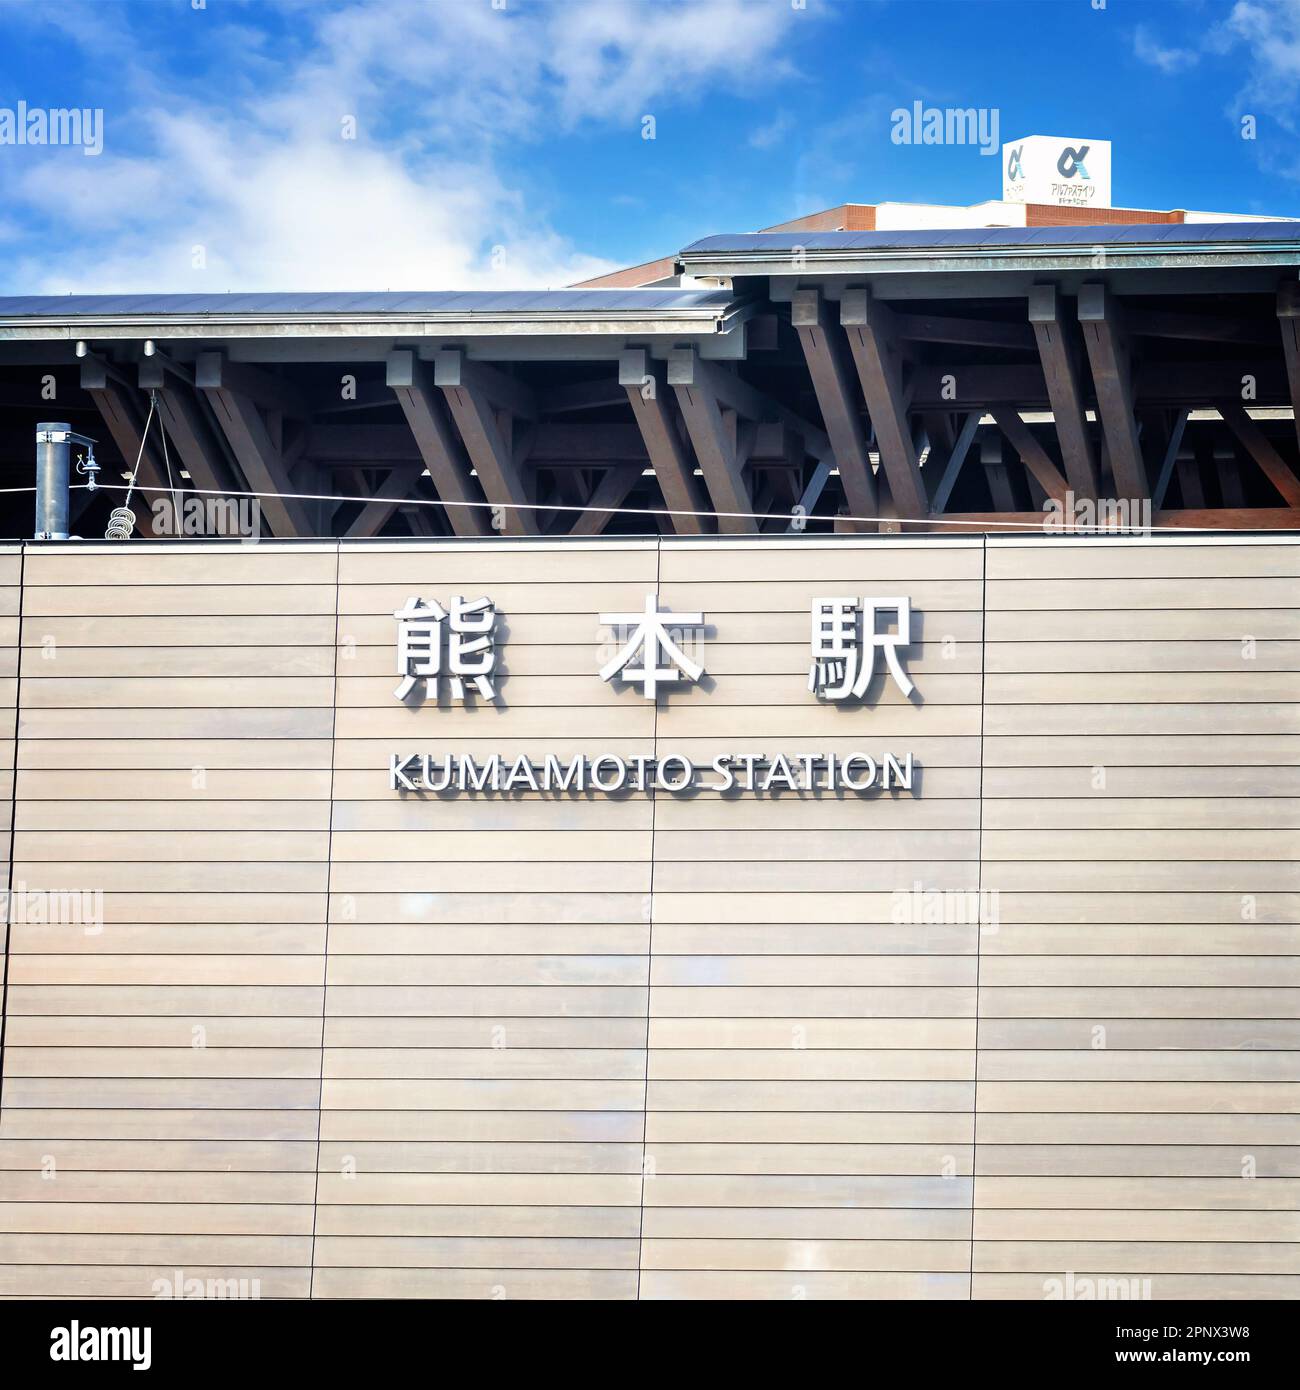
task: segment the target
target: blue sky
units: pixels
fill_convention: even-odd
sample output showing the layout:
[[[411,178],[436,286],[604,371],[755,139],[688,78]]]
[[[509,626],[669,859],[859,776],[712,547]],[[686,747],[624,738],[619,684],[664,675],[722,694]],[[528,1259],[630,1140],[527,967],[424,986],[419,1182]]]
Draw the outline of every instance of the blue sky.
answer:
[[[0,0],[0,110],[73,106],[103,109],[103,151],[0,144],[0,291],[9,292],[156,290],[437,288],[559,284],[669,252],[708,232],[749,230],[842,201],[972,202],[1000,195],[1001,161],[968,146],[898,146],[890,141],[891,111],[914,103],[995,110],[1003,140],[1034,133],[1113,140],[1116,204],[1300,215],[1300,0],[380,0],[377,0]],[[1245,115],[1255,117],[1255,140],[1241,138]]]

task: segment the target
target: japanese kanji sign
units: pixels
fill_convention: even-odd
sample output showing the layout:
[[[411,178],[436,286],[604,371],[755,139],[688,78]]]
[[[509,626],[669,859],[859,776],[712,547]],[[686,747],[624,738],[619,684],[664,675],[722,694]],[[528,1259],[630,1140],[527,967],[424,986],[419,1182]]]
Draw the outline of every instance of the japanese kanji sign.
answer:
[[[407,753],[390,757],[389,786],[393,791],[442,794],[512,794],[529,791],[547,795],[638,791],[689,794],[696,789],[767,794],[831,791],[864,794],[917,790],[913,754],[851,752],[721,753],[701,764],[685,754],[670,751],[649,756],[609,752],[561,759],[555,756]],[[468,601],[458,596],[443,604],[413,596],[393,615],[398,623],[398,698],[405,699],[421,680],[435,699],[445,678],[452,698],[464,701],[467,685],[486,701],[495,698],[496,608],[487,596]],[[906,698],[915,689],[899,656],[911,643],[910,599],[834,596],[811,601],[811,666],[806,688],[824,701],[862,699],[869,689],[880,650],[888,675]],[[705,666],[682,648],[681,632],[705,625],[702,612],[671,612],[651,592],[639,613],[600,613],[599,622],[618,631],[619,649],[593,675],[635,686],[647,700],[656,701],[661,688],[700,682]],[[894,632],[877,632],[878,623],[892,615]]]
[[[394,693],[397,698],[405,700],[420,680],[426,681],[426,692],[436,699],[438,678],[445,674],[452,698],[464,701],[467,680],[484,700],[496,698],[493,677],[496,657],[495,642],[496,610],[486,596],[467,602],[458,595],[450,600],[446,610],[436,601],[429,603],[418,597],[409,598],[404,608],[393,613],[398,622],[398,672],[402,678]],[[443,663],[444,646],[446,653],[445,673]]]
[[[625,682],[639,684],[646,699],[656,700],[660,683],[672,683],[682,680],[696,683],[704,672],[675,642],[667,627],[670,618],[678,627],[700,627],[704,621],[702,613],[670,613],[659,610],[657,596],[646,595],[644,614],[601,614],[601,623],[617,628],[631,628],[630,635],[624,645],[598,673],[605,682],[617,676]],[[639,652],[640,664],[632,664]]]
[[[909,696],[915,687],[901,666],[898,651],[910,645],[911,602],[907,597],[881,598],[831,597],[816,600],[812,607],[812,659],[807,688],[827,700],[861,699],[867,693],[874,671],[874,658],[877,647],[883,651],[889,673],[904,696]],[[896,633],[877,633],[877,614],[888,611],[896,613],[897,629]]]
[[[887,672],[905,698],[915,689],[898,655],[911,644],[911,609],[908,597],[835,596],[815,599],[811,606],[811,664],[806,688],[828,702],[864,698],[875,673],[875,652],[882,651]],[[457,595],[444,606],[415,596],[393,615],[398,622],[397,667],[401,680],[393,694],[404,701],[421,680],[426,683],[426,692],[438,698],[438,681],[445,676],[451,697],[464,702],[467,683],[485,700],[495,699],[496,609],[488,597],[468,601]],[[627,634],[614,656],[598,672],[599,678],[639,686],[644,697],[656,701],[661,686],[700,681],[705,667],[682,649],[671,629],[703,628],[704,614],[697,612],[674,613],[660,607],[657,594],[648,594],[642,613],[600,613],[600,622]],[[878,618],[892,613],[896,631],[877,632]]]

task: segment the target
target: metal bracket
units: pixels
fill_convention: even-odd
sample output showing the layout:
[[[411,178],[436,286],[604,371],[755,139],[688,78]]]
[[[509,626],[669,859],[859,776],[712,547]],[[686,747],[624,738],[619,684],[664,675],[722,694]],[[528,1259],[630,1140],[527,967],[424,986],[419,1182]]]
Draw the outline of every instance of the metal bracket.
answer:
[[[87,446],[93,450],[96,441],[90,437],[71,431],[38,430],[35,437],[37,443],[75,443]]]

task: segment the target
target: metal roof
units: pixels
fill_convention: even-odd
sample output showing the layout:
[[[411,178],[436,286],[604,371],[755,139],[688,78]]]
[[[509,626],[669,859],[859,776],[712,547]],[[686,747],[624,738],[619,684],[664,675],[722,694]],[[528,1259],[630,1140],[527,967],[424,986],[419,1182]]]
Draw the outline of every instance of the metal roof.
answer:
[[[0,340],[95,338],[341,338],[517,336],[647,336],[681,334],[724,334],[750,314],[752,307],[725,290],[601,287],[591,289],[334,293],[139,294],[0,297]]]
[[[535,314],[604,314],[712,310],[727,307],[734,297],[728,292],[666,288],[650,289],[598,288],[546,290],[374,292],[71,295],[0,297],[0,319],[35,317],[65,319],[78,316],[182,316],[186,317],[362,315],[453,316],[484,314],[530,315]]]
[[[680,255],[724,251],[861,250],[997,247],[1026,248],[1136,244],[1162,246],[1215,243],[1271,243],[1300,245],[1300,220],[1290,221],[1169,224],[1077,225],[1042,227],[1012,227],[869,231],[865,232],[819,231],[712,235],[685,247]]]
[[[780,276],[810,270],[828,274],[871,274],[1044,271],[1152,270],[1292,268],[1300,264],[1300,221],[1172,224],[1140,224],[1014,228],[979,228],[858,232],[789,232],[712,236],[691,244],[678,254],[678,264],[691,274],[726,277],[765,274]]]

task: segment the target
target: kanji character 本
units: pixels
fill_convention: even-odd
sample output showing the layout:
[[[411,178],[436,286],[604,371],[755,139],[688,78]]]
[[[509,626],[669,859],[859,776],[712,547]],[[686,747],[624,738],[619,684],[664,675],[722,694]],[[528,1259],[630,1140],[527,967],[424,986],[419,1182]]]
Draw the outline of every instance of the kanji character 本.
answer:
[[[703,667],[692,660],[674,641],[666,626],[668,618],[681,627],[700,627],[704,621],[702,613],[671,613],[658,609],[657,594],[646,595],[644,614],[600,614],[600,622],[616,628],[632,628],[627,641],[598,674],[606,682],[618,674],[624,682],[639,684],[646,699],[656,700],[659,684],[686,680],[695,683],[704,673]],[[641,654],[640,666],[630,665],[638,650]],[[671,664],[661,665],[661,660]]]
[[[420,597],[409,598],[404,608],[393,613],[398,623],[397,670],[403,678],[393,694],[405,700],[420,679],[426,680],[426,692],[438,697],[437,677],[443,673],[442,661],[444,624],[446,633],[447,662],[446,673],[451,697],[463,701],[467,679],[485,701],[495,698],[492,678],[496,662],[495,633],[496,611],[487,597],[467,601],[456,595],[445,610],[436,600],[428,603]]]
[[[864,697],[874,673],[876,648],[883,650],[888,671],[904,696],[909,696],[915,686],[901,666],[898,651],[910,645],[910,598],[880,598],[833,597],[816,600],[812,606],[811,664],[807,688],[827,700],[834,701]],[[897,632],[877,633],[877,613],[890,610],[896,614]]]

